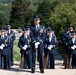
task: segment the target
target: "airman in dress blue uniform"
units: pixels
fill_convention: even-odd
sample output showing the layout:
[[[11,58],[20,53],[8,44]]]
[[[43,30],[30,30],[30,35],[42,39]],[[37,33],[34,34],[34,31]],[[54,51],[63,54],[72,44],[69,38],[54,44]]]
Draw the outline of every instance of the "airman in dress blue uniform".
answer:
[[[10,61],[11,57],[10,59],[11,54],[11,50],[10,47],[12,46],[10,46],[12,42],[11,43],[12,40],[10,36],[8,35],[8,31],[9,30],[5,29],[5,37],[7,38],[8,44],[8,48],[7,46],[8,50],[8,54],[7,52],[8,61],[7,59],[8,63],[8,69],[12,68],[11,67],[11,59]]]
[[[72,34],[71,46],[72,54],[72,63],[71,66],[72,64],[72,69],[76,69],[76,34],[75,30]]]
[[[64,66],[65,70],[67,68],[71,68],[70,64],[71,52],[70,48],[71,42],[72,37],[71,34],[73,31],[73,27],[69,25],[66,26],[66,30],[62,35],[62,40],[64,51],[64,64],[65,68]]]
[[[23,37],[20,37],[18,44],[18,45],[21,50],[22,55],[24,55],[24,63],[23,68],[26,69],[28,68],[29,69],[33,68],[32,67],[32,58],[31,54],[32,56],[31,51],[31,41],[32,41],[31,37],[28,36],[28,30],[24,30],[23,35]]]
[[[45,39],[46,49],[45,49],[47,53],[48,57],[48,61],[50,64],[49,63],[48,68],[53,69],[55,68],[55,56],[56,50],[55,49],[58,44],[58,42],[56,38],[56,36],[54,36],[53,32],[54,31],[50,29],[50,30],[47,37]],[[46,64],[48,64],[47,62]]]
[[[10,44],[7,37],[5,35],[5,30],[3,29],[1,30],[0,43],[0,51],[2,52],[1,55],[1,68],[6,69],[10,69],[9,65],[8,64],[8,57],[9,59],[8,55]]]
[[[2,69],[3,68],[2,63],[3,63],[2,60],[3,62],[2,58],[3,50],[3,46],[1,49],[2,42],[4,44],[3,40],[4,38],[4,29],[1,29],[0,41],[0,68]],[[2,36],[3,36],[3,37],[2,38]]]
[[[11,52],[11,57],[10,55],[11,59],[11,66],[13,66],[13,49],[15,37],[15,35],[14,31],[11,30],[11,24],[6,24],[8,31],[7,35],[11,38],[11,44],[10,48]]]
[[[44,42],[45,35],[44,30],[44,26],[40,25],[40,17],[39,16],[35,16],[34,19],[34,24],[31,28],[32,36],[33,44],[32,57],[32,73],[36,72],[35,71],[35,67],[36,57],[36,50],[38,50],[38,54],[39,64],[40,72],[43,73],[44,73],[44,56],[43,58],[44,46],[43,48],[44,44],[43,46]]]
[[[48,60],[49,60],[48,55],[48,51],[45,49],[47,49],[47,45],[45,41],[44,42],[44,67],[45,69],[48,68],[49,65]],[[45,40],[49,35],[49,31],[52,29],[49,27],[48,26],[45,30]]]

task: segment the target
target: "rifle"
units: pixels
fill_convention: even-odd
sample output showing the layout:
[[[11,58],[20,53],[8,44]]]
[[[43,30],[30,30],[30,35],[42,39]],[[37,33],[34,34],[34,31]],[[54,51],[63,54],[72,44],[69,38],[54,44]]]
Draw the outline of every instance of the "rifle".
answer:
[[[66,51],[64,55],[64,59],[63,64],[65,70],[67,67],[67,61],[68,57],[66,53]]]
[[[44,56],[44,69],[48,68],[47,67],[48,58],[48,54]]]
[[[24,58],[24,54],[22,54],[22,55],[19,67],[20,67],[21,70],[23,66],[22,66]]]

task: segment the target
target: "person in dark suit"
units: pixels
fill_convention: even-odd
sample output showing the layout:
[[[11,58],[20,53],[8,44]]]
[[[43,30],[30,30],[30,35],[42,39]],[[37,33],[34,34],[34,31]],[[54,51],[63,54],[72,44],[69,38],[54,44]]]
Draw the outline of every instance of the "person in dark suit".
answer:
[[[8,31],[7,35],[11,38],[11,44],[10,48],[11,52],[11,57],[10,55],[11,59],[11,66],[13,66],[13,49],[15,37],[15,35],[14,31],[11,30],[11,24],[6,24]]]
[[[62,35],[62,40],[64,51],[64,64],[65,68],[64,66],[65,70],[66,68],[70,68],[71,67],[70,64],[71,52],[70,48],[71,42],[70,41],[72,38],[71,34],[73,31],[73,27],[69,25],[66,26],[66,30]]]
[[[45,49],[47,49],[47,45],[45,41],[44,42],[44,67],[45,69],[48,68],[49,64],[48,59],[49,61],[48,55],[48,51]],[[48,26],[45,30],[45,40],[49,35],[49,31],[52,29],[49,27]]]
[[[72,63],[71,66],[72,64],[72,69],[76,69],[76,32],[73,32],[72,35],[71,45],[72,55]]]
[[[26,69],[31,69],[32,65],[32,61],[31,63],[32,59],[31,56],[32,58],[31,54],[32,56],[31,51],[31,37],[28,36],[28,30],[24,30],[23,35],[23,37],[20,37],[18,44],[18,45],[21,50],[22,55],[24,55],[24,63],[23,68]]]
[[[43,45],[44,46],[43,44],[45,36],[44,28],[45,30],[44,26],[40,25],[40,17],[39,16],[35,16],[34,19],[34,24],[31,28],[32,36],[33,44],[32,57],[32,73],[36,72],[35,71],[35,67],[36,57],[36,50],[38,50],[38,54],[39,64],[40,72],[43,73],[44,73],[44,60],[43,55],[44,49]]]
[[[1,30],[0,41],[0,68],[2,69],[3,68],[2,64],[3,62],[2,61],[3,49],[4,46],[3,45],[2,47],[2,42],[3,44],[4,45],[3,39],[4,41],[4,29]]]
[[[56,38],[57,37],[53,35],[53,30],[50,30],[48,35],[45,39],[46,46],[46,50],[48,55],[48,59],[49,57],[48,62],[50,63],[49,66],[50,69],[54,69],[55,67],[55,56],[56,50],[55,49],[58,44],[58,42]]]
[[[12,42],[11,43],[12,40],[10,36],[9,34],[8,36],[8,31],[9,30],[5,29],[5,37],[7,38],[8,44],[7,50],[8,49],[7,55],[8,59],[7,58],[8,64],[8,69],[12,68],[11,67],[11,59],[10,61],[11,57],[10,59],[11,53],[11,51],[10,46]]]
[[[0,51],[2,52],[1,55],[1,68],[5,69],[9,69],[8,64],[8,56],[9,48],[10,44],[7,37],[5,35],[5,30],[3,29],[1,30],[0,43]]]

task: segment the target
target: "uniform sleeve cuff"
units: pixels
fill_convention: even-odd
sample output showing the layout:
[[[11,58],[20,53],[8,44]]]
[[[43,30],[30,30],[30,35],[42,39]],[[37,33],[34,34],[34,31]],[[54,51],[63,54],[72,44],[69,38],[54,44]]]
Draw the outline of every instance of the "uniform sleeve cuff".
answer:
[[[43,44],[43,42],[40,38],[40,42],[42,42]]]
[[[33,41],[34,44],[36,41]]]

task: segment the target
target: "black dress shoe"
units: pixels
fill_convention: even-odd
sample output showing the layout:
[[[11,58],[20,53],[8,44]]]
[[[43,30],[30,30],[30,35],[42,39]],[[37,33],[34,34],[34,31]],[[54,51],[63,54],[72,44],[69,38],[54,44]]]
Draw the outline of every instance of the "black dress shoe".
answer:
[[[42,70],[41,73],[44,73],[44,70]]]
[[[34,69],[33,71],[32,69],[31,73],[35,73]]]
[[[10,67],[7,68],[10,69]]]
[[[31,73],[35,73],[35,71],[31,71]]]

